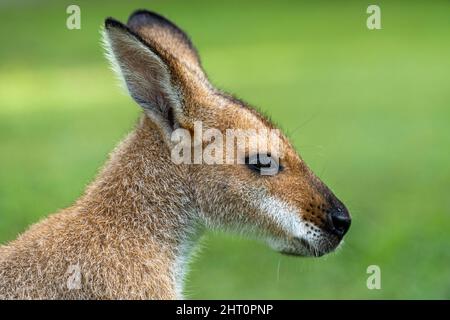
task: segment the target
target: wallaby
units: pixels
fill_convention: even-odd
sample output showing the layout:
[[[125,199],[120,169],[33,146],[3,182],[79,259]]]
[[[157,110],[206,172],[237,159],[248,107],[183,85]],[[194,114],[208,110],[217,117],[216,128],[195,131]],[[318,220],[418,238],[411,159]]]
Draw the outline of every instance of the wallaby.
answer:
[[[140,9],[131,15],[126,25],[111,18],[106,19],[103,33],[108,55],[116,72],[123,80],[131,96],[144,112],[134,131],[127,136],[112,153],[108,161],[95,180],[72,206],[57,213],[34,225],[16,239],[0,248],[0,299],[179,299],[183,297],[183,281],[190,256],[205,229],[214,229],[235,232],[262,240],[279,252],[299,256],[320,256],[332,251],[339,245],[351,222],[347,209],[310,170],[284,135],[280,135],[281,152],[276,173],[269,175],[260,174],[268,162],[264,160],[263,153],[270,158],[270,150],[263,150],[257,155],[246,154],[249,149],[245,147],[245,158],[256,157],[256,161],[237,164],[202,164],[174,163],[171,156],[174,144],[172,133],[180,128],[192,133],[195,122],[200,121],[204,128],[215,128],[221,132],[231,129],[276,129],[273,124],[244,102],[213,87],[202,68],[198,54],[187,35],[163,16]]]

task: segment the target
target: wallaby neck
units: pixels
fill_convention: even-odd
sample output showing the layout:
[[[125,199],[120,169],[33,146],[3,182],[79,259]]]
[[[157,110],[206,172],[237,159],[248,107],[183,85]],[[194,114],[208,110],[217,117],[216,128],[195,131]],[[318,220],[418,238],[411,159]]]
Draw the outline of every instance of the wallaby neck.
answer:
[[[135,251],[141,253],[146,257],[150,272],[154,272],[154,277],[159,279],[168,279],[169,284],[160,284],[173,292],[166,294],[181,298],[183,281],[189,259],[202,230],[197,213],[197,209],[190,188],[189,175],[185,168],[171,164],[170,154],[157,132],[144,116],[136,130],[130,134],[113,152],[109,160],[97,178],[88,188],[77,204],[78,208],[102,226],[99,232],[120,237],[112,240],[111,244],[121,248],[120,238],[135,239],[131,242],[136,247],[129,250],[127,259],[142,260],[142,255],[136,255]],[[135,264],[140,264],[144,261],[134,261]],[[142,251],[146,247],[147,253]]]

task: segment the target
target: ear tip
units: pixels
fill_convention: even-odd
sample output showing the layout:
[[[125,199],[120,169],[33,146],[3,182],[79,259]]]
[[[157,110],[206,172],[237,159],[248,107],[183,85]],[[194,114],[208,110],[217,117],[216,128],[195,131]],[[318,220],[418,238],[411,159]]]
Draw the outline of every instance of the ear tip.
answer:
[[[145,9],[136,9],[136,10],[132,12],[128,19],[128,23],[129,22],[134,19],[138,17],[145,16],[159,16],[158,14],[149,10]]]
[[[104,25],[106,29],[117,28],[126,29],[126,26],[119,21],[111,17],[109,17],[105,19]]]
[[[168,19],[161,15],[155,12],[144,9],[137,9],[128,17],[127,25],[132,28],[137,27],[144,25],[152,25],[157,24],[164,25],[168,25],[172,27],[179,28],[175,24]]]
[[[150,20],[163,19],[168,20],[166,19],[157,13],[146,9],[137,9],[129,16],[127,24],[134,22],[132,21],[141,20],[145,20],[143,19]]]

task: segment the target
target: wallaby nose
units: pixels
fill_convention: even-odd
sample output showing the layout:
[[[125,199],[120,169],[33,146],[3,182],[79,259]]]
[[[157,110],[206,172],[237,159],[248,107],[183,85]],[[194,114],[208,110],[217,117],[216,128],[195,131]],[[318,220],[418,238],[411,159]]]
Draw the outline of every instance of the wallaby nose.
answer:
[[[329,231],[337,236],[341,238],[346,234],[350,227],[351,223],[351,219],[348,210],[343,206],[338,206],[332,209],[329,214]]]

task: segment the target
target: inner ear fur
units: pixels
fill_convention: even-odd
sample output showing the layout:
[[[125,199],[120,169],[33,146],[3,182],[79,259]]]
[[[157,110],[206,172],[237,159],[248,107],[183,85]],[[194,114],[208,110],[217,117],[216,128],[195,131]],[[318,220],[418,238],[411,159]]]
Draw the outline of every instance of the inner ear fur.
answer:
[[[167,138],[178,125],[176,119],[176,115],[182,111],[182,96],[171,71],[168,65],[150,44],[145,41],[137,34],[121,23],[111,18],[105,20],[104,40],[107,51],[107,55],[114,69],[123,81],[133,99],[144,109],[146,113],[163,131]]]

